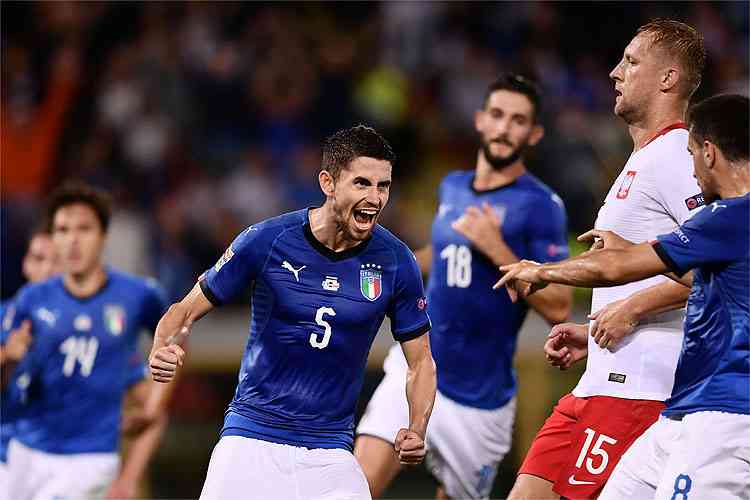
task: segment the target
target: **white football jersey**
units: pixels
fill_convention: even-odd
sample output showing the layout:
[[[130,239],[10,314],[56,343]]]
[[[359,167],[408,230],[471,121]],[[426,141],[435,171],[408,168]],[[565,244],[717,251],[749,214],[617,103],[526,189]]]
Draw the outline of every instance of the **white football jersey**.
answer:
[[[687,150],[688,131],[682,128],[669,130],[632,154],[610,190],[599,212],[595,225],[596,229],[609,230],[635,243],[646,242],[661,234],[668,233],[684,222],[703,205],[703,198],[693,174],[692,158]],[[621,341],[613,351],[601,349],[589,335],[587,367],[573,394],[578,397],[601,395],[630,399],[665,400],[670,396],[674,381],[674,375],[682,344],[684,310],[676,310],[654,316],[641,323],[632,334]],[[619,286],[593,289],[591,313],[613,302],[623,299],[636,292],[669,279],[662,275]]]

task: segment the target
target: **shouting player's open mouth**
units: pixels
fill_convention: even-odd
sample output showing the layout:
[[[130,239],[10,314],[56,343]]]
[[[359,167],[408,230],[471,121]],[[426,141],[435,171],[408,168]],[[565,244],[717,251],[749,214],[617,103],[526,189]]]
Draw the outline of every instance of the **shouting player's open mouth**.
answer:
[[[379,210],[373,207],[364,207],[362,208],[355,208],[353,211],[353,217],[357,230],[364,232],[365,231],[369,231],[375,224]]]

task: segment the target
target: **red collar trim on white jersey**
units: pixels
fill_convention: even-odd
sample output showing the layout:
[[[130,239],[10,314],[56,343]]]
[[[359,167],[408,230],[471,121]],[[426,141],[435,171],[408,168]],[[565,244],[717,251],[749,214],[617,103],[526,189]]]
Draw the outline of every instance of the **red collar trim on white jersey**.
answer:
[[[683,121],[679,121],[666,127],[660,130],[642,146],[643,148],[655,140],[659,137],[666,134],[671,131],[677,129],[683,129],[687,130],[687,126]]]

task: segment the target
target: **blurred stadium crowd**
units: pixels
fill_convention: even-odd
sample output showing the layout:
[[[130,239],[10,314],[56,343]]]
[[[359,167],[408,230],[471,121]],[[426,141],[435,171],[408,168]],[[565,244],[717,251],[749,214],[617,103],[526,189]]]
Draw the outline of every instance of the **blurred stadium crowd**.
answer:
[[[157,276],[173,299],[182,295],[242,227],[266,217],[322,201],[316,180],[321,139],[337,129],[361,122],[375,126],[392,142],[399,157],[392,207],[386,211],[385,224],[414,246],[425,243],[434,206],[434,188],[447,170],[473,167],[476,143],[472,119],[487,83],[501,71],[513,69],[537,77],[545,93],[543,120],[548,132],[530,163],[534,172],[562,195],[567,204],[571,232],[588,229],[609,183],[618,172],[631,147],[623,125],[612,114],[614,94],[607,75],[636,27],[649,18],[672,15],[693,24],[705,36],[709,67],[696,99],[721,91],[748,92],[748,9],[746,3],[434,3],[430,2],[328,3],[90,2],[2,3],[2,297],[10,296],[21,283],[19,263],[29,231],[36,223],[46,192],[63,179],[81,178],[113,191],[118,205],[111,233],[110,260],[126,270]]]

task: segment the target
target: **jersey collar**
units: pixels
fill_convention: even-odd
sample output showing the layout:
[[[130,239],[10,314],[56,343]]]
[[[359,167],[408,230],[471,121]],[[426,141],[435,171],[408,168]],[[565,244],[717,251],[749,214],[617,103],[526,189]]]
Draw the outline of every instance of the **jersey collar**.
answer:
[[[659,130],[656,134],[647,141],[641,148],[646,146],[655,140],[659,137],[665,135],[669,132],[676,129],[682,129],[687,130],[687,127],[685,123],[681,121],[672,124]]]
[[[339,252],[334,251],[329,248],[316,239],[312,231],[309,220],[303,225],[304,235],[309,244],[320,254],[324,257],[332,261],[340,261],[360,254],[365,251],[372,238],[372,235],[355,246]]]

